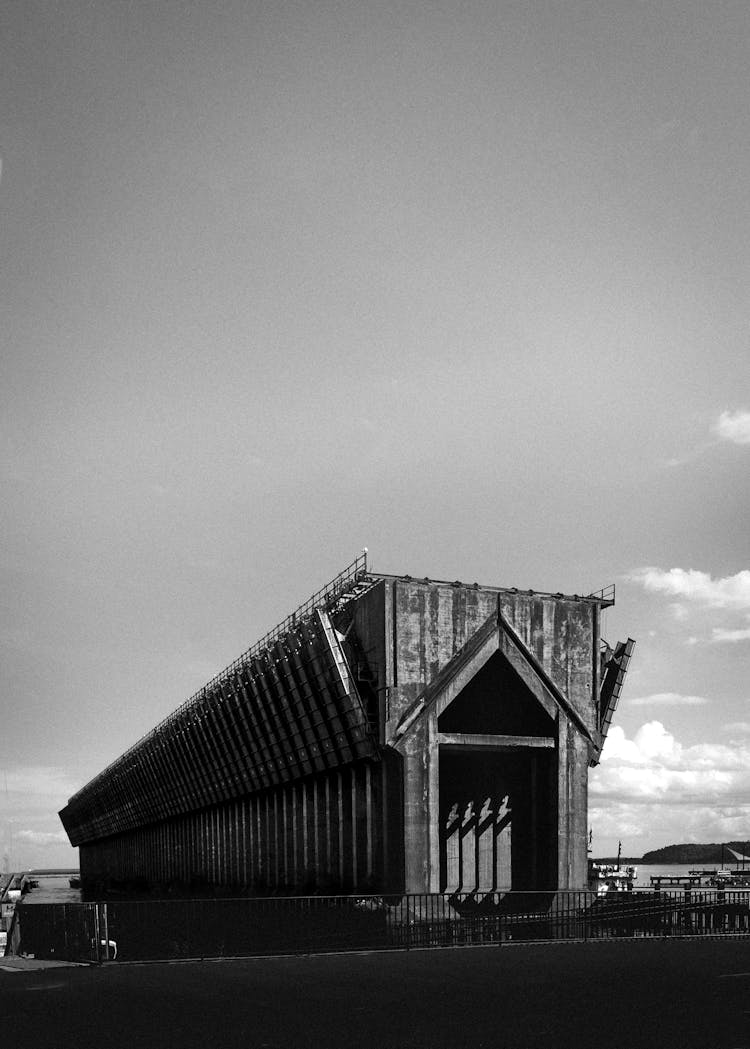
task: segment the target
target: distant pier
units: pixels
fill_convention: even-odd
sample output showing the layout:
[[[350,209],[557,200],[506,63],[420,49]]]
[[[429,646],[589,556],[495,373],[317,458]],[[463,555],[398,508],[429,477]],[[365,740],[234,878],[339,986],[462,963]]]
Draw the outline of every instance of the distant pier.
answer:
[[[658,891],[663,887],[668,888],[680,888],[687,890],[694,888],[706,888],[743,889],[750,888],[750,870],[747,872],[738,870],[734,871],[713,869],[709,870],[691,870],[688,874],[668,874],[650,875],[651,887]]]
[[[665,875],[650,875],[651,886],[658,890],[663,886],[685,888],[699,887],[702,883],[703,874],[714,873],[716,872],[692,872],[686,875],[667,874]]]

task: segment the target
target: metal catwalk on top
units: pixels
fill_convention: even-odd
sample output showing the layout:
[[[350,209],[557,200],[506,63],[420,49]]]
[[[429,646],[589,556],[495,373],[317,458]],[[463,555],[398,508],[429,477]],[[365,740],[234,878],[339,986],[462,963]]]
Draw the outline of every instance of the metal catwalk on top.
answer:
[[[353,680],[338,636],[326,611],[319,607],[306,610],[301,619],[284,621],[285,631],[266,637],[264,648],[257,645],[73,796],[59,815],[73,844],[77,845],[337,767],[376,754],[377,742],[369,728],[367,711]]]

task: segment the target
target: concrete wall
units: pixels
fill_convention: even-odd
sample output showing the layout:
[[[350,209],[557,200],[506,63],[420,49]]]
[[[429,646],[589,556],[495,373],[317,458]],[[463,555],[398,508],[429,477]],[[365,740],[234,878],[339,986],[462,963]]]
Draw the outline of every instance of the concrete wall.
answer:
[[[391,622],[386,624],[386,635],[393,637],[393,660],[383,718],[385,745],[392,745],[403,759],[404,781],[405,882],[410,892],[441,891],[445,881],[445,827],[441,828],[440,791],[440,734],[436,709],[426,710],[403,737],[393,742],[399,725],[427,687],[498,608],[592,735],[597,731],[598,657],[598,604],[588,600],[405,579],[389,580]],[[543,796],[516,802],[517,849],[524,851],[512,865],[536,886],[514,884],[514,888],[544,887],[581,888],[586,885],[587,795],[589,740],[565,713],[558,709],[554,731],[554,772]],[[493,881],[497,883],[502,865],[495,840]],[[528,825],[538,828],[530,837]],[[531,768],[532,754],[526,753]]]
[[[599,607],[597,602],[545,595],[532,595],[504,591],[499,594],[500,610],[561,691],[566,696],[591,732],[598,729],[596,699],[599,689]]]
[[[216,753],[226,765],[224,787],[182,811],[160,811],[81,844],[81,870],[85,885],[113,880],[168,885],[199,884],[258,892],[421,892],[584,887],[586,880],[587,786],[591,739],[598,732],[599,606],[595,600],[383,576],[365,592],[332,614],[354,682],[351,694],[333,686],[333,661],[322,677],[304,669],[321,647],[304,624],[295,628],[306,645],[287,653],[279,641],[268,687],[255,694],[229,676],[206,701],[206,738],[211,727],[211,748],[201,752],[206,781],[219,777]],[[257,777],[272,761],[291,770],[283,783]],[[167,754],[159,783],[161,792],[171,790]],[[359,723],[377,712],[377,735]],[[522,662],[512,666],[508,637]],[[475,757],[465,738],[479,738]],[[268,754],[257,744],[269,736]]]
[[[477,588],[441,583],[396,579],[389,582],[392,595],[390,634],[394,637],[395,667],[386,683],[392,686],[389,709],[391,727],[425,687],[466,643],[469,638],[498,608],[559,688],[563,691],[591,730],[596,729],[596,709],[594,698],[598,693],[598,604],[593,601],[486,588]],[[373,614],[382,615],[379,608]]]
[[[159,889],[214,887],[218,889],[279,893],[381,891],[385,884],[399,886],[402,863],[398,850],[400,839],[400,777],[387,762],[363,762],[323,775],[183,815],[80,847],[81,878],[89,891],[115,883]]]
[[[405,711],[429,682],[435,679],[440,671],[497,608],[497,592],[486,590],[401,579],[392,582],[392,632],[394,639],[395,662],[393,688],[391,692],[388,728],[392,730]]]

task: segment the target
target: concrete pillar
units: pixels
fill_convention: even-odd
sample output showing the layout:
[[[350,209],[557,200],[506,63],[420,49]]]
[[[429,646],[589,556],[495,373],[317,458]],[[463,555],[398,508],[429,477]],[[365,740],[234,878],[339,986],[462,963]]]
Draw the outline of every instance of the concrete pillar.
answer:
[[[429,786],[427,762],[427,723],[423,721],[409,735],[401,751],[403,759],[404,807],[404,844],[405,890],[410,893],[430,892],[429,869]]]
[[[439,785],[439,750],[435,717],[421,721],[398,749],[403,761],[403,796],[405,891],[412,893],[440,892]]]
[[[589,751],[587,742],[569,721],[561,714],[558,720],[559,731],[558,742],[558,889],[581,889],[586,887],[587,875],[587,800]]]
[[[470,799],[462,814],[460,832],[461,880],[461,891],[465,892],[474,890],[476,886],[476,837],[477,815],[474,801]]]
[[[481,809],[478,814],[477,839],[478,860],[477,865],[477,887],[479,891],[485,892],[490,891],[494,888],[495,874],[495,858],[494,854],[495,834],[495,812],[492,798],[488,796],[484,800]]]
[[[495,883],[494,888],[498,890],[510,890],[512,886],[512,813],[509,807],[509,799],[507,795],[501,799],[495,815],[495,836],[494,840],[495,852]]]
[[[460,856],[460,832],[461,822],[458,804],[454,804],[447,815],[445,831],[446,837],[446,880],[445,891],[449,893],[458,891],[461,879]]]

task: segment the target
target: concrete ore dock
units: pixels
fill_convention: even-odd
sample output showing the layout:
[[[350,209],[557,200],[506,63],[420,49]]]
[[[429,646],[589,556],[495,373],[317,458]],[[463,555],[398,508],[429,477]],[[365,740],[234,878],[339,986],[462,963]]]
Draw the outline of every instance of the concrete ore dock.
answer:
[[[372,573],[365,554],[74,795],[59,815],[72,844],[79,847],[82,884],[89,893],[120,885],[265,894],[438,893],[585,888],[587,872],[587,770],[598,761],[634,644],[630,639],[611,648],[600,636],[601,611],[614,603],[614,587],[585,597]]]

